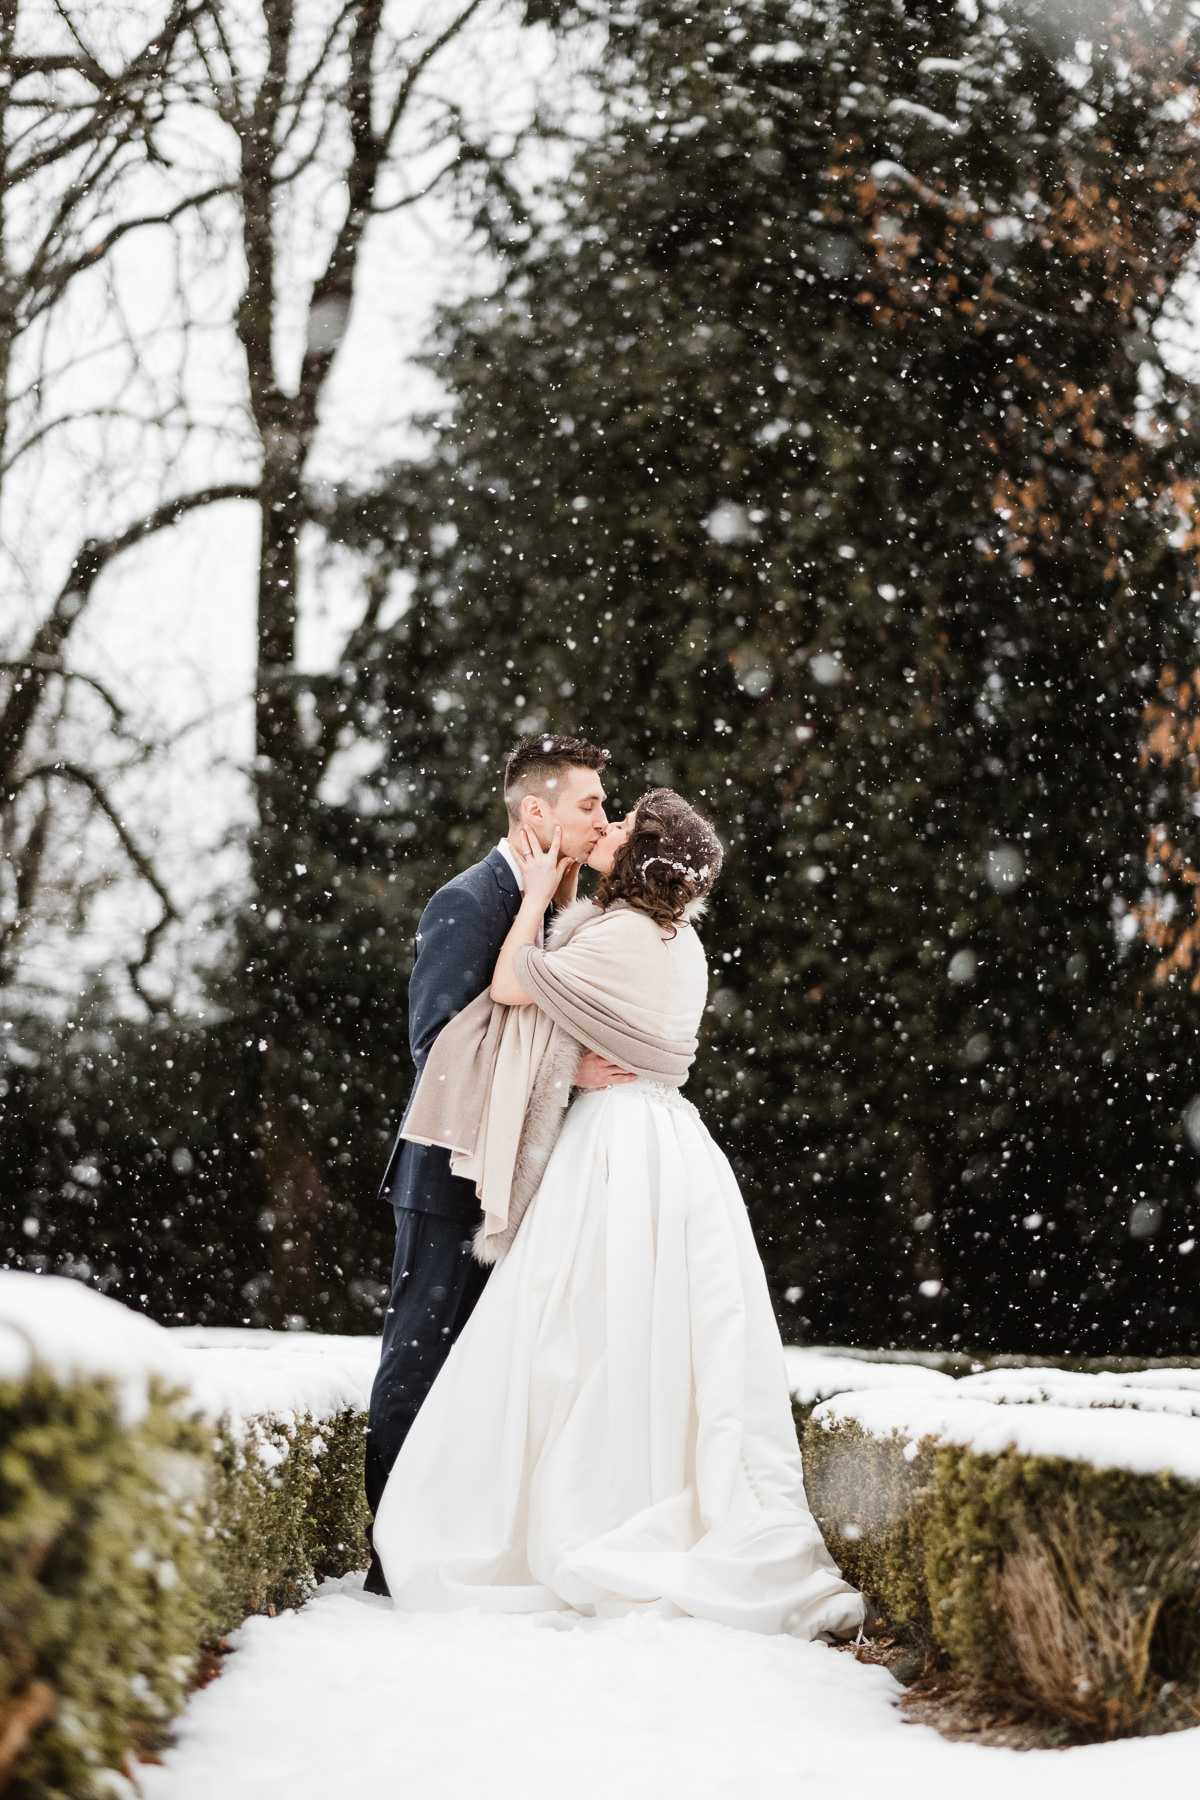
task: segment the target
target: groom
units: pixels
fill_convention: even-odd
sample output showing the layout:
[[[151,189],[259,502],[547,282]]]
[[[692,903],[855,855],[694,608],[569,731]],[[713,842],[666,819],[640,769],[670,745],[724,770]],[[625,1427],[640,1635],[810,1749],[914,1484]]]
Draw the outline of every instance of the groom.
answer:
[[[503,785],[509,832],[488,856],[447,883],[431,898],[420,920],[408,992],[410,1049],[419,1076],[433,1042],[444,1025],[489,986],[498,953],[520,906],[523,876],[512,847],[523,831],[548,850],[555,827],[562,829],[561,853],[576,863],[553,898],[556,907],[573,900],[579,864],[587,861],[607,826],[601,777],[610,753],[581,740],[540,734],[521,741],[508,758]],[[449,1151],[396,1139],[380,1191],[392,1206],[396,1221],[396,1248],[379,1367],[372,1392],[366,1450],[366,1487],[369,1510],[375,1514],[395,1459],[420,1406],[479,1297],[489,1271],[471,1257],[471,1240],[481,1214],[473,1183],[451,1174]],[[634,1078],[594,1052],[586,1052],[575,1071],[575,1086],[601,1089]],[[366,1579],[367,1592],[387,1594],[386,1580],[374,1554]]]

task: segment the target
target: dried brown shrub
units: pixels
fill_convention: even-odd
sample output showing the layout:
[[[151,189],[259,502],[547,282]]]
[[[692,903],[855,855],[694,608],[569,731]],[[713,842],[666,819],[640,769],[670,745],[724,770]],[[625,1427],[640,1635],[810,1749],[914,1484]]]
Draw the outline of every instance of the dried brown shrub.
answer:
[[[1151,1657],[1155,1632],[1170,1583],[1168,1568],[1153,1571],[1158,1579],[1131,1587],[1118,1538],[1095,1513],[1083,1511],[1069,1499],[1058,1524],[1045,1524],[1042,1538],[1005,1558],[996,1575],[995,1605],[1007,1628],[1011,1680],[1016,1693],[1040,1712],[1105,1738],[1133,1731],[1153,1708],[1163,1683]],[[1195,1557],[1194,1547],[1168,1560],[1181,1563]]]

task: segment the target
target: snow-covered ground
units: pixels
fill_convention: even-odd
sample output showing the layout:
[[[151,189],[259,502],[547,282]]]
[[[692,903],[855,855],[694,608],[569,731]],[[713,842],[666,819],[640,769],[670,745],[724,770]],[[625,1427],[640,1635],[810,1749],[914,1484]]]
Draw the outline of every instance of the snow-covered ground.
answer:
[[[901,1690],[888,1673],[825,1646],[751,1634],[696,1620],[639,1616],[563,1627],[563,1616],[403,1615],[358,1591],[358,1577],[328,1583],[302,1612],[248,1620],[221,1677],[193,1698],[162,1766],[143,1771],[144,1800],[266,1800],[341,1800],[380,1795],[425,1800],[778,1800],[782,1796],[886,1795],[888,1800],[932,1800],[967,1792],[973,1800],[1011,1800],[1019,1783],[1023,1800],[1123,1800],[1139,1786],[1184,1796],[1200,1785],[1200,1732],[1032,1754],[943,1740],[932,1728],[904,1723],[893,1704]]]

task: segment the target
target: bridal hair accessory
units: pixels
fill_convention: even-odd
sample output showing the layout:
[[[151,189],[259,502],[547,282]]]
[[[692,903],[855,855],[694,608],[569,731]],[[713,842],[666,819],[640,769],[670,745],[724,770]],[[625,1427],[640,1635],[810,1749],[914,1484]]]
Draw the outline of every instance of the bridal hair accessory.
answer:
[[[696,882],[707,882],[711,872],[708,865],[698,866],[690,862],[679,862],[663,856],[652,856],[642,860],[638,865],[639,873],[644,873],[652,866],[658,864],[685,876]]]

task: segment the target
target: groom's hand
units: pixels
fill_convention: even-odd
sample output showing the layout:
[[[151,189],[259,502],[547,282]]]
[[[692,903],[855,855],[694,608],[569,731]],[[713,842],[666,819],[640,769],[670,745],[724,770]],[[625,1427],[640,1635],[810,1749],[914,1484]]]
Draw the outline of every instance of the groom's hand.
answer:
[[[624,1070],[598,1053],[587,1050],[582,1056],[576,1070],[573,1085],[577,1087],[589,1089],[601,1089],[637,1080],[637,1075]]]

